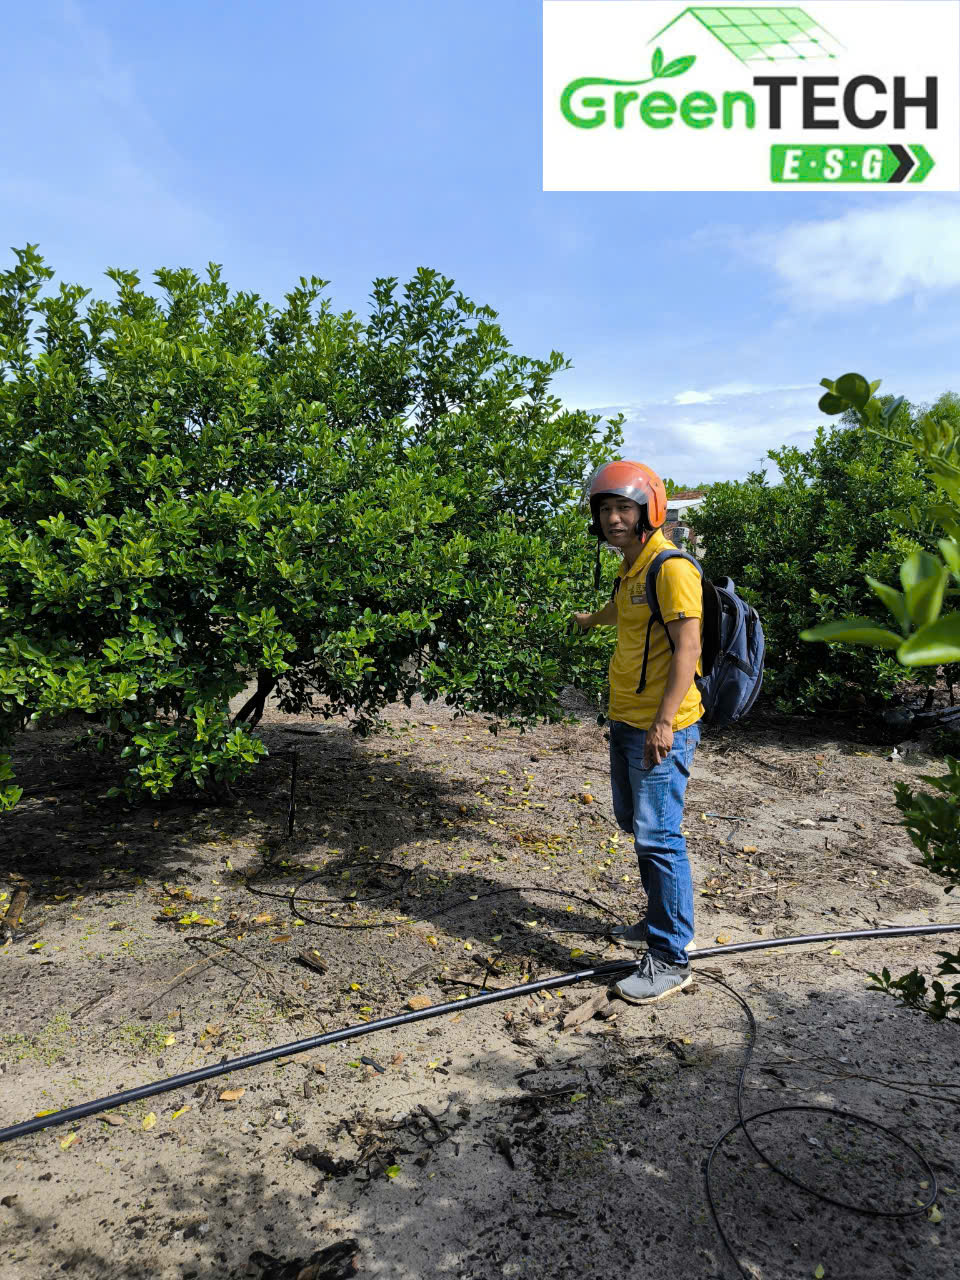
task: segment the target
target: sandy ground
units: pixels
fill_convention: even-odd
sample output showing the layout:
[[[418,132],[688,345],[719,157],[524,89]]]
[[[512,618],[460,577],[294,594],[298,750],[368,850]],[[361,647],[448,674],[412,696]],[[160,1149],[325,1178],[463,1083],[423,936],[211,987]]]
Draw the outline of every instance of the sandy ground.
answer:
[[[690,989],[644,1009],[614,1001],[576,1027],[563,1019],[603,986],[569,986],[559,993],[459,1012],[228,1075],[0,1147],[0,1280],[68,1276],[334,1280],[338,1277],[733,1277],[704,1196],[703,1159],[736,1117],[736,1084],[750,1036],[747,1016],[725,982],[753,1009],[759,1033],[743,1096],[746,1114],[788,1104],[839,1106],[889,1127],[923,1152],[942,1187],[933,1219],[867,1217],[820,1202],[775,1175],[738,1132],[714,1160],[714,1195],[723,1226],[750,1275],[765,1277],[960,1277],[960,1038],[868,989],[867,971],[931,966],[946,942],[933,937],[787,948],[699,963]],[[117,775],[73,746],[79,728],[41,728],[19,736],[14,767],[27,795],[4,821],[0,892],[30,889],[21,935],[0,950],[2,1124],[227,1058],[429,1003],[626,956],[602,936],[606,922],[637,917],[643,905],[631,843],[611,821],[605,733],[588,718],[522,735],[418,701],[389,709],[385,732],[360,741],[342,720],[290,718],[270,704],[257,731],[273,753],[230,806],[180,799],[128,809],[102,797]],[[886,744],[844,740],[797,722],[759,717],[718,734],[704,734],[687,797],[687,831],[696,884],[699,945],[888,924],[960,921],[960,907],[922,867],[898,823],[892,784],[941,768],[918,744],[894,761]],[[911,1153],[879,1131],[803,1111],[756,1121],[752,1138],[789,1172],[837,1199],[889,1210],[922,1201],[929,1176]],[[286,831],[292,749],[298,751],[295,832]],[[302,891],[293,910],[290,890],[315,869],[322,875]]]

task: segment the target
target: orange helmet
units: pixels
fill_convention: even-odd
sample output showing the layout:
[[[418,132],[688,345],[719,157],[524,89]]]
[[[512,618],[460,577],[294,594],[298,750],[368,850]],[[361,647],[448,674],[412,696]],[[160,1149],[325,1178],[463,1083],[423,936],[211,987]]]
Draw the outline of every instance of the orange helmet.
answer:
[[[604,496],[613,494],[625,497],[635,502],[643,509],[641,513],[641,524],[649,530],[659,528],[666,520],[666,496],[664,484],[658,475],[646,465],[635,461],[618,459],[602,464],[596,468],[585,486],[584,497],[588,502],[592,519],[588,532],[602,540],[603,536],[598,516],[599,501]]]

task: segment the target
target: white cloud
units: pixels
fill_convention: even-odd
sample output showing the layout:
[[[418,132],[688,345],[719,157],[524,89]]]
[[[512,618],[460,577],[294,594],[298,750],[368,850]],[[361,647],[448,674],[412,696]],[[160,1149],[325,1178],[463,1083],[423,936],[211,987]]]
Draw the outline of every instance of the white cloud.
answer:
[[[863,304],[876,305],[911,297],[918,302],[925,296],[960,288],[960,205],[934,197],[897,196],[888,198],[909,202],[881,209],[855,209],[839,217],[795,224],[777,232],[750,236],[743,247],[750,256],[771,268],[780,280],[786,298],[798,307],[824,310]]]
[[[744,479],[749,471],[765,470],[772,484],[780,478],[778,470],[765,454],[787,443],[809,447],[822,416],[817,412],[818,387],[766,387],[745,383],[730,383],[724,388],[711,388],[709,408],[704,400],[681,402],[679,395],[670,400],[589,409],[608,418],[621,411],[625,414],[623,456],[646,462],[660,474],[684,485],[723,480]]]
[[[714,397],[708,392],[699,392],[690,390],[681,392],[674,396],[673,403],[680,405],[703,403],[709,403]]]

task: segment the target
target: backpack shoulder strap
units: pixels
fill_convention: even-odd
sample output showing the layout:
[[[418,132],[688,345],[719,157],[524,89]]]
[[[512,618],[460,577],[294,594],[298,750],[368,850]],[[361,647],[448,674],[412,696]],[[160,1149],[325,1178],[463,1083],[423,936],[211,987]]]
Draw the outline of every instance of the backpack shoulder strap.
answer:
[[[654,620],[664,628],[671,651],[675,652],[675,645],[663,620],[656,593],[656,581],[661,565],[669,559],[682,558],[693,564],[703,580],[703,572],[699,562],[687,553],[669,546],[655,556],[647,570],[645,580],[646,599],[651,615],[646,634],[640,679],[637,690],[638,694],[644,691],[649,651],[650,634]]]
[[[645,581],[647,603],[654,620],[664,625],[656,593],[656,581],[662,564],[671,559],[682,558],[694,565],[703,580],[703,569],[697,560],[687,553],[675,548],[666,548],[655,557],[648,568]]]

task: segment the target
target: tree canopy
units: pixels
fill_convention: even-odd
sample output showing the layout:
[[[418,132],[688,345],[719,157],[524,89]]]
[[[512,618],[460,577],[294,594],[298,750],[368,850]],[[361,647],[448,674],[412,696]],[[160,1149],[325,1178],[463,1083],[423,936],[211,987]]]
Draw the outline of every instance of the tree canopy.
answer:
[[[519,725],[563,718],[557,697],[565,684],[597,682],[607,649],[571,635],[568,619],[591,587],[593,547],[577,504],[586,475],[618,450],[621,422],[565,409],[549,389],[552,376],[570,365],[558,351],[541,360],[514,354],[491,308],[473,303],[437,272],[422,267],[400,290],[395,277],[374,280],[368,320],[332,310],[322,279],[302,276],[279,309],[252,293],[231,294],[213,262],[204,280],[188,269],[155,271],[161,299],[143,290],[136,272],[110,269],[116,300],[84,302],[91,290],[64,284],[42,296],[54,273],[30,244],[0,277],[0,753],[28,719],[79,709],[103,722],[93,733],[99,751],[130,760],[122,792],[161,794],[181,780],[230,784],[267,750],[251,733],[273,689],[283,711],[351,715],[358,734],[371,731],[385,705],[416,693]],[[8,754],[0,754],[0,802],[8,809],[18,798]],[[258,692],[231,721],[227,704],[256,675]]]

